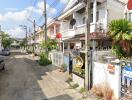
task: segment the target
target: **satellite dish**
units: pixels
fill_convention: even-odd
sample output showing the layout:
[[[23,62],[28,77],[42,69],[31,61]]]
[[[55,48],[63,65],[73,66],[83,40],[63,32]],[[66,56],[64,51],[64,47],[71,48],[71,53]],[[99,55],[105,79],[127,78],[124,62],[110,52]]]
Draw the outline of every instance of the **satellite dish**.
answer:
[[[71,24],[72,26],[76,24],[76,19],[72,19],[70,22],[70,26]]]

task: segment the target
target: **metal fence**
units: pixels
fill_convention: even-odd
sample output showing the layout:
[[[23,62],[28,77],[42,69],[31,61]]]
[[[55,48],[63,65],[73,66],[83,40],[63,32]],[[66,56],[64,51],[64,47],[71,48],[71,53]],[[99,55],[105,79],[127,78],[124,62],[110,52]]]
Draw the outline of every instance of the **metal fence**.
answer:
[[[108,63],[112,60],[117,58],[114,56],[113,55],[111,52],[111,49],[95,49],[97,50],[93,50],[92,53],[92,61],[103,63]]]
[[[49,53],[49,58],[52,62],[52,64],[58,66],[58,67],[62,65],[63,63],[63,57],[64,59],[63,55],[64,57],[63,52],[59,51],[53,51]]]

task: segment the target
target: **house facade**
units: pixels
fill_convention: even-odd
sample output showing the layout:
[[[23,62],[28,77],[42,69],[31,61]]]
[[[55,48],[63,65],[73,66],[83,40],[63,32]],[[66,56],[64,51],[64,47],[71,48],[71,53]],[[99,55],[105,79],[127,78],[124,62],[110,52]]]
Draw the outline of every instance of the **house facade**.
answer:
[[[64,49],[72,49],[75,47],[79,48],[84,49],[86,28],[86,13],[87,13],[85,8],[86,4],[83,2],[78,2],[78,0],[70,0],[70,1],[65,9],[63,14],[58,18],[60,21],[60,31],[62,34],[62,38],[64,42]],[[90,28],[90,32],[89,37],[91,41],[93,40],[97,40],[94,43],[95,47],[100,46],[104,46],[104,47],[108,45],[109,44],[109,40],[107,43],[103,41],[100,42],[101,38],[103,40],[105,40],[107,31],[108,31],[108,25],[113,19],[117,19],[125,17],[122,11],[124,10],[124,3],[118,0],[91,0],[91,4],[90,9],[91,7],[91,12],[90,21],[91,19]],[[92,46],[93,42],[90,43]]]
[[[52,22],[48,24],[47,30],[48,36],[49,38],[54,39],[56,38],[57,33],[61,32],[60,31],[60,22],[57,20],[52,20]]]
[[[35,36],[34,33],[32,33],[28,36],[27,41],[30,51],[34,51],[32,50],[35,49],[35,52],[38,53],[39,53],[40,49],[40,45],[41,43],[44,39],[44,34],[43,36],[44,32],[40,27],[35,33]]]

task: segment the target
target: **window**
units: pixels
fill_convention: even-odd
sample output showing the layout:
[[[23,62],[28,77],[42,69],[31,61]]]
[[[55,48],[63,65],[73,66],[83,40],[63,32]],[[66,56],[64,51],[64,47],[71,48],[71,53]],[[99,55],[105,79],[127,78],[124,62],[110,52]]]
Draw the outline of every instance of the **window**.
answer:
[[[93,14],[91,14],[90,17],[90,21],[92,24],[93,20]]]
[[[131,21],[132,23],[132,13],[129,13],[129,21]]]
[[[99,19],[99,12],[97,12],[96,15],[96,21],[100,20]],[[90,21],[92,24],[93,20],[93,14],[91,14],[90,17]]]
[[[99,19],[99,12],[97,12],[96,15],[96,21],[100,20]]]
[[[82,24],[86,24],[86,19],[87,18],[83,17]]]
[[[64,45],[64,49],[68,49],[68,43],[65,43]]]

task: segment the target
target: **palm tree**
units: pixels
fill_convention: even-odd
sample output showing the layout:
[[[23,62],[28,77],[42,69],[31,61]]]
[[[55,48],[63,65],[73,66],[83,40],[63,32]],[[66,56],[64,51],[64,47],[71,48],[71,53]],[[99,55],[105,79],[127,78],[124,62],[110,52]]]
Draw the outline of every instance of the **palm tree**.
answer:
[[[132,56],[132,23],[125,19],[120,19],[116,20],[111,21],[110,25],[109,23],[109,34],[113,41],[113,45],[112,45],[115,50],[116,48],[116,52],[118,57],[125,56],[125,57],[128,56]],[[121,55],[118,55],[119,53],[120,50]]]

